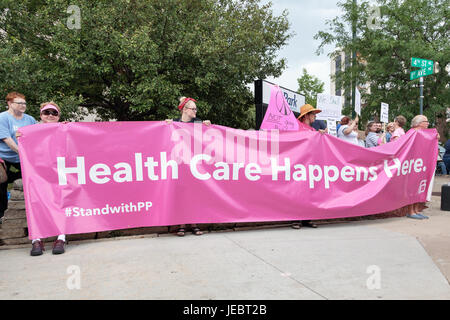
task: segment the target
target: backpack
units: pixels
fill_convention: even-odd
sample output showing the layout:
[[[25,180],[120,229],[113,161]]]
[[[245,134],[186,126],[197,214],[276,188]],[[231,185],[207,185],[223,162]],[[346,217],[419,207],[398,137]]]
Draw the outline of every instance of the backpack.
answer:
[[[4,183],[8,180],[7,171],[6,165],[3,159],[0,158],[0,183]]]

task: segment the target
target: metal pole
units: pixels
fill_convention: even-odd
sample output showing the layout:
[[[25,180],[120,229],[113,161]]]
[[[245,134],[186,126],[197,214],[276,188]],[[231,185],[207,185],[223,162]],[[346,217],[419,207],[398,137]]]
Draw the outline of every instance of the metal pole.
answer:
[[[420,77],[420,115],[423,115],[423,98],[424,98],[423,94],[423,90],[424,84],[423,77]]]
[[[355,108],[355,89],[357,85],[356,80],[356,73],[355,69],[356,65],[356,52],[355,48],[356,30],[356,10],[357,4],[356,0],[353,0],[352,15],[352,68],[352,79],[351,83],[352,99],[352,118],[354,119],[356,115]]]

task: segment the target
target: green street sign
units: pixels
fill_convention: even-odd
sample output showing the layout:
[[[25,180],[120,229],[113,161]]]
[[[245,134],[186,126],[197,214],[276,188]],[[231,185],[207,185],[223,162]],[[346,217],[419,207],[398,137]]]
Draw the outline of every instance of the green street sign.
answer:
[[[429,66],[433,67],[434,63],[434,61],[430,60],[422,59],[413,57],[412,59],[411,57],[411,66],[414,67],[418,67],[420,68],[431,67]]]
[[[418,70],[412,71],[410,73],[410,80],[412,80],[429,75],[433,74],[434,62],[435,61],[423,59],[413,57],[412,59],[411,57],[411,66],[414,67],[418,67],[422,69]]]
[[[410,76],[410,80],[412,80],[429,75],[433,74],[433,66],[429,66],[431,67],[428,67],[413,71],[411,71]]]

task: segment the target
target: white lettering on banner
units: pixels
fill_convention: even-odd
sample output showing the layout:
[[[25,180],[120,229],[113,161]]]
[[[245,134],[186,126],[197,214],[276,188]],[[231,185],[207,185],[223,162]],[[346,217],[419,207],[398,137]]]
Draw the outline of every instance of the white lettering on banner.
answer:
[[[401,161],[397,158],[386,160],[377,166],[366,167],[345,165],[341,168],[335,165],[301,164],[291,164],[290,158],[285,158],[279,163],[274,156],[271,160],[271,181],[277,181],[284,176],[284,181],[307,182],[311,190],[321,184],[327,189],[331,188],[332,184],[340,179],[345,182],[362,182],[375,181],[378,177],[377,169],[384,170],[386,176],[390,178],[425,172],[426,168],[423,164],[423,159],[408,159]],[[68,175],[76,175],[76,179],[70,179],[70,185],[76,181],[80,184],[86,184],[86,169],[91,182],[96,184],[117,183],[123,183],[144,180],[143,166],[147,169],[147,179],[153,181],[172,179],[175,180],[179,179],[179,166],[175,160],[168,160],[166,152],[160,152],[159,162],[153,157],[146,157],[145,164],[141,153],[134,153],[134,164],[120,162],[111,166],[103,163],[92,164],[90,168],[86,168],[84,157],[76,157],[77,161],[75,167],[66,166],[66,157],[57,157],[59,185],[69,185]],[[256,162],[245,163],[241,162],[212,162],[212,157],[208,154],[196,154],[189,163],[190,172],[194,178],[205,181],[212,179],[219,181],[237,181],[244,178],[250,181],[259,181],[263,172],[262,167]],[[170,167],[171,174],[167,175]]]
[[[394,164],[390,166],[389,167],[388,160],[384,160],[384,169],[387,176],[388,177],[392,179],[393,175],[392,171],[396,171],[397,176],[410,174],[413,168],[415,173],[419,173],[426,170],[426,167],[423,167],[423,160],[420,158],[416,159],[406,160],[402,163],[398,158],[393,158]]]

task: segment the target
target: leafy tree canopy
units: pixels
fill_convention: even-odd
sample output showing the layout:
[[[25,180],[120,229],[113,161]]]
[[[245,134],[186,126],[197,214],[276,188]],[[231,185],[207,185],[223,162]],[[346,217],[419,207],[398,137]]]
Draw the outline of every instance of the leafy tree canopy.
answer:
[[[343,10],[343,15],[327,22],[329,27],[328,31],[319,31],[314,38],[322,41],[317,51],[320,55],[325,45],[332,44],[350,55],[353,49],[358,54],[357,63],[338,75],[336,79],[337,87],[352,88],[352,72],[354,72],[365,104],[362,111],[362,118],[366,121],[379,115],[381,102],[389,103],[389,117],[391,121],[397,115],[402,114],[409,120],[419,113],[419,79],[410,81],[409,73],[417,68],[411,67],[411,58],[416,57],[439,62],[439,72],[424,78],[424,113],[438,129],[444,138],[449,133],[445,123],[445,111],[449,105],[450,98],[449,87],[450,51],[449,0],[377,0],[377,5],[380,9],[381,18],[377,18],[368,1],[358,1],[357,6],[353,6],[353,0],[345,0],[338,4]],[[352,43],[352,20],[356,21],[357,39]],[[348,107],[345,113],[352,114]]]
[[[298,91],[304,95],[306,103],[316,107],[317,98],[317,94],[323,93],[324,89],[324,83],[314,75],[310,75],[305,68],[303,68],[301,77],[297,79],[299,87]]]
[[[290,39],[287,11],[278,17],[273,14],[270,4],[260,5],[258,0],[188,0],[76,0],[80,15],[79,29],[76,28],[76,11],[67,10],[74,1],[54,0],[5,0],[0,10],[0,86],[4,95],[11,90],[23,92],[32,106],[51,99],[61,104],[66,117],[80,117],[79,105],[91,111],[96,110],[102,119],[133,120],[161,120],[178,115],[177,105],[179,96],[190,96],[198,100],[198,116],[216,123],[235,127],[246,128],[254,126],[253,97],[246,85],[257,79],[280,75],[285,66],[285,59],[277,59],[277,53]],[[29,112],[37,116],[37,107]]]

